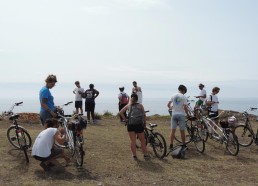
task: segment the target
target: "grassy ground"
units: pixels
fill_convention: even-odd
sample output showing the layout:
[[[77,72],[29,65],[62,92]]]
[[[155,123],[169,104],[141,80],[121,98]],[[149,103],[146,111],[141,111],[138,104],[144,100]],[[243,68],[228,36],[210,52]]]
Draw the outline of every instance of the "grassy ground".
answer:
[[[115,117],[106,117],[96,125],[90,125],[85,133],[86,140],[85,151],[86,149],[85,165],[79,170],[72,164],[68,167],[63,166],[64,161],[60,160],[52,171],[48,173],[43,172],[40,167],[38,162],[31,158],[29,164],[25,163],[23,152],[14,151],[8,142],[6,136],[6,131],[10,124],[9,122],[0,121],[0,171],[1,185],[93,185],[190,185],[257,185],[258,181],[258,155],[258,147],[254,146],[247,148],[241,148],[238,157],[233,157],[225,154],[225,147],[209,140],[206,145],[206,150],[204,154],[199,154],[195,149],[192,143],[189,145],[190,149],[185,160],[179,160],[168,157],[164,160],[160,160],[154,157],[150,146],[148,149],[152,157],[150,161],[145,161],[142,156],[141,151],[137,151],[140,161],[136,162],[132,160],[129,146],[129,142],[125,126],[120,124]],[[159,125],[156,130],[164,135],[168,141],[169,133],[169,117],[164,117],[160,118],[158,117],[148,118]],[[39,124],[22,124],[29,132],[34,140],[35,138],[42,129]]]

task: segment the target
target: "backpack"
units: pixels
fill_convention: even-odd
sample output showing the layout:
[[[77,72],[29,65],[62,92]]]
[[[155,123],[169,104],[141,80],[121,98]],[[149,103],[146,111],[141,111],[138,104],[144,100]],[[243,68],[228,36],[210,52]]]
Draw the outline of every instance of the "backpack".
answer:
[[[176,147],[175,147],[171,153],[171,156],[175,159],[184,159],[185,157],[186,152],[186,148],[181,145]]]
[[[140,104],[137,103],[132,105],[131,106],[128,117],[128,125],[143,125],[144,123],[144,114],[141,107],[140,108]]]
[[[126,93],[121,93],[122,97],[120,103],[123,104],[127,104],[128,102],[128,97]]]

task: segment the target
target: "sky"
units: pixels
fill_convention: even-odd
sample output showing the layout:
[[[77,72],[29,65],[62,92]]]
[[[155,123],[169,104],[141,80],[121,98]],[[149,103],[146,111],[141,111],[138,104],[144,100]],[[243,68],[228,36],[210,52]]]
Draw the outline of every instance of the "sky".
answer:
[[[79,79],[86,86],[92,82],[105,92],[105,87],[116,87],[120,85],[126,85],[129,89],[132,81],[136,80],[149,91],[149,97],[160,94],[157,90],[169,92],[176,89],[178,85],[182,83],[198,90],[198,82],[206,84],[209,90],[215,85],[223,88],[225,97],[236,96],[244,96],[257,97],[258,41],[258,0],[252,0],[179,0],[72,0],[0,0],[0,63],[1,67],[0,80],[1,89],[0,96],[11,96],[18,88],[21,93],[28,96],[30,90],[33,85],[36,93],[48,74],[56,74],[58,78],[59,95],[63,94],[63,87]]]

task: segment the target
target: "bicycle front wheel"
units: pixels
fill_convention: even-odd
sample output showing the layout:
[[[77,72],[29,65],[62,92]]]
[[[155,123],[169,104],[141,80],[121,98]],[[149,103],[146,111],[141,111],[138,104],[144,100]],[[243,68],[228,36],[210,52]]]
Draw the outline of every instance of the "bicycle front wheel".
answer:
[[[250,129],[244,125],[240,125],[235,128],[235,134],[238,138],[238,142],[240,146],[247,147],[252,145],[253,141],[253,137],[252,133]]]
[[[232,131],[228,130],[227,132],[226,130],[227,135],[226,148],[229,153],[234,156],[237,156],[239,152],[239,145],[237,137]]]
[[[17,149],[21,149],[21,144],[20,146],[19,141],[17,135],[15,126],[11,126],[7,131],[7,136],[8,140],[12,146],[16,148]],[[18,130],[21,130],[21,133],[25,143],[28,149],[29,148],[30,148],[32,144],[32,142],[31,138],[29,134],[26,130],[27,129],[21,128],[23,127],[19,127]]]
[[[186,141],[184,142],[187,144],[191,142],[191,130],[190,132],[192,124],[193,121],[189,120],[186,121],[186,126],[187,128],[185,132]],[[181,139],[181,134],[180,132],[182,131],[178,130],[175,135],[175,140],[180,143],[183,143]]]
[[[76,161],[77,165],[80,167],[82,167],[83,166],[85,153],[83,149],[83,147],[82,143],[78,140],[76,141],[75,152],[75,156],[74,154]]]
[[[155,134],[154,132],[154,139],[152,143],[151,142],[153,149],[153,150],[155,154],[159,159],[163,159],[167,154],[167,147],[165,138],[161,134],[156,132]]]
[[[201,137],[199,133],[200,132],[196,127],[194,134],[193,141],[198,152],[203,153],[205,150],[205,142],[203,138]]]

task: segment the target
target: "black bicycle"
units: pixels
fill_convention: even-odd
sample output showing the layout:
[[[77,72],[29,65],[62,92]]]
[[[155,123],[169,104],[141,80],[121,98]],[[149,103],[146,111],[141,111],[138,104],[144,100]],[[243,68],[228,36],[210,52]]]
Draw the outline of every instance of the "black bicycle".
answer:
[[[198,152],[203,153],[205,150],[205,143],[204,139],[200,135],[200,126],[195,123],[196,118],[192,117],[188,119],[186,123],[187,132],[186,133],[186,139],[185,143],[188,144],[192,142],[194,143],[196,148]],[[176,141],[180,143],[182,143],[181,137],[176,135],[175,138]]]
[[[257,146],[258,144],[258,128],[256,134],[255,133],[253,129],[249,118],[251,116],[247,113],[250,111],[254,111],[258,109],[256,108],[251,108],[247,110],[243,113],[243,115],[245,119],[245,124],[241,124],[236,127],[235,129],[235,133],[238,138],[238,142],[240,146],[246,147],[251,146],[254,141]]]
[[[27,150],[31,147],[32,143],[31,137],[30,136],[26,129],[18,124],[18,120],[20,116],[16,114],[15,116],[13,113],[13,111],[14,107],[19,106],[24,102],[19,102],[21,103],[15,103],[10,110],[11,111],[6,112],[5,116],[11,115],[9,119],[10,120],[13,122],[13,125],[8,128],[7,133],[7,137],[12,146],[16,148],[15,149],[21,150],[24,152],[25,156],[27,162],[29,162],[29,158],[27,152]]]

